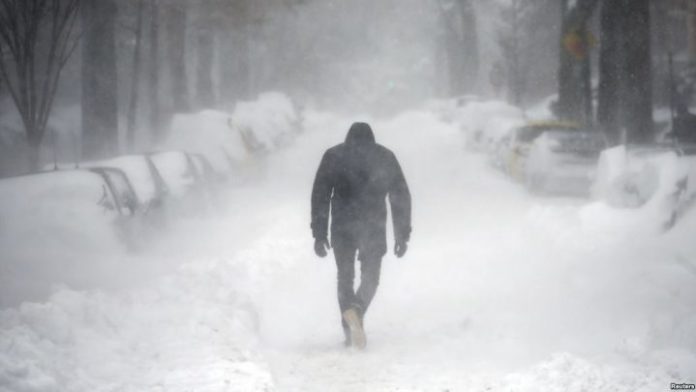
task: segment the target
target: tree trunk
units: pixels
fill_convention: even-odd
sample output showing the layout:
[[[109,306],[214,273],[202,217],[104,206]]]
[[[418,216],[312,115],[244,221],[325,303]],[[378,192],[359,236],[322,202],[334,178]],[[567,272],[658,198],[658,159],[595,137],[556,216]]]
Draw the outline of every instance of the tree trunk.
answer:
[[[243,99],[248,100],[252,98],[253,92],[253,75],[251,69],[252,58],[251,45],[251,27],[247,27],[243,29],[243,33],[240,38],[239,55],[239,79],[240,83],[239,88],[239,96]]]
[[[447,66],[449,77],[449,93],[454,96],[466,93],[474,88],[479,66],[478,41],[475,11],[473,6],[469,0],[455,0],[449,9],[445,4],[440,4],[440,10],[441,22],[444,28],[444,45],[447,55]]]
[[[166,64],[170,69],[170,78],[172,105],[172,113],[185,112],[190,110],[188,83],[186,64],[187,12],[187,5],[186,1],[182,1],[167,7],[167,37],[168,41],[167,50],[167,60]]]
[[[652,92],[652,70],[650,20],[650,0],[623,0],[624,4],[625,30],[625,54],[624,71],[626,76],[623,91],[622,101],[625,105],[625,124],[627,131],[627,142],[632,143],[645,143],[653,141]]]
[[[135,44],[133,54],[133,60],[131,86],[129,106],[127,116],[127,147],[130,152],[134,151],[136,146],[135,133],[139,93],[141,60],[142,33],[144,0],[138,0],[137,8],[135,38]]]
[[[148,122],[152,139],[151,141],[155,144],[161,141],[162,137],[161,113],[160,92],[160,76],[159,72],[160,64],[160,45],[159,41],[160,19],[159,15],[160,9],[158,2],[160,0],[150,0],[150,14],[149,35],[150,49],[148,67],[148,97],[149,105]]]
[[[589,124],[592,120],[588,115],[592,108],[591,94],[587,94],[588,88],[591,92],[591,77],[589,64],[590,49],[589,34],[587,28],[588,21],[592,15],[598,0],[576,0],[571,8],[567,0],[562,1],[562,21],[560,51],[558,116],[564,119],[578,122],[582,124]],[[585,101],[590,98],[590,102]]]
[[[688,48],[689,58],[691,62],[696,62],[696,4],[692,0],[687,3],[687,19],[688,33]]]
[[[196,81],[197,105],[204,108],[210,108],[214,106],[216,101],[212,78],[213,76],[213,67],[215,54],[214,37],[212,31],[208,28],[203,27],[199,29],[197,40],[197,48]]]
[[[601,43],[599,61],[598,122],[603,131],[612,144],[618,144],[620,140],[619,114],[620,106],[620,86],[624,84],[621,80],[623,73],[622,65],[623,51],[622,32],[624,28],[621,15],[624,11],[619,1],[609,1],[602,4],[600,19],[600,39]]]
[[[476,12],[471,0],[460,0],[460,6],[462,17],[462,33],[460,50],[462,51],[464,60],[463,64],[464,80],[465,87],[469,90],[473,89],[476,85],[479,71],[479,51]]]
[[[512,1],[511,25],[512,33],[510,36],[509,51],[509,68],[508,73],[509,77],[509,85],[508,98],[516,105],[521,105],[524,92],[524,76],[521,61],[521,52],[520,37],[522,33],[520,14],[522,12],[520,0]]]
[[[650,0],[617,0],[613,2],[605,2],[602,7],[601,24],[602,47],[600,51],[600,87],[598,121],[612,144],[629,143],[647,143],[653,140],[651,52],[650,46]]]
[[[41,158],[40,154],[41,150],[42,139],[31,135],[37,135],[39,132],[32,132],[27,139],[28,153],[28,160],[29,168],[30,172],[37,172],[41,170]]]
[[[114,0],[84,1],[81,9],[83,33],[82,38],[82,143],[83,156],[88,159],[100,158],[114,154],[118,144],[118,102],[115,36],[114,32],[117,7]]]
[[[236,97],[235,91],[238,72],[236,64],[237,57],[233,43],[233,34],[227,30],[219,29],[217,32],[218,36],[217,43],[217,50],[220,54],[218,58],[220,73],[219,92],[218,90],[219,98],[223,104],[230,104],[235,101]]]

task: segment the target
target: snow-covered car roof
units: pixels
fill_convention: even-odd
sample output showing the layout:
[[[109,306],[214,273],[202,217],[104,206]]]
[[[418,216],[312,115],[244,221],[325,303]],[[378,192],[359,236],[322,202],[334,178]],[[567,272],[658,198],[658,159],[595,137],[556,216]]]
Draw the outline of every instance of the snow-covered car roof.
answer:
[[[98,173],[80,169],[62,171],[46,172],[0,180],[0,230],[4,236],[9,235],[22,240],[32,237],[40,244],[43,237],[62,240],[112,236],[110,224],[114,222],[118,214],[111,190]]]
[[[158,179],[159,174],[156,167],[152,167],[148,161],[149,157],[145,155],[128,155],[100,161],[84,162],[80,166],[90,168],[101,167],[112,167],[120,169],[125,173],[134,190],[139,201],[143,203],[147,203],[161,196],[162,190],[162,184],[157,184],[161,181],[161,177]]]

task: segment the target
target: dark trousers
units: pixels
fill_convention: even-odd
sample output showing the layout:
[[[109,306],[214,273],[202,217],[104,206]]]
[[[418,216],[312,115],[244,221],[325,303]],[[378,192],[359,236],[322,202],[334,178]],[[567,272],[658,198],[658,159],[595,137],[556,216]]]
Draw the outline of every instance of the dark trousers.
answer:
[[[365,314],[377,290],[379,284],[382,256],[360,255],[361,271],[360,285],[356,293],[354,288],[355,268],[355,263],[357,251],[357,247],[352,244],[340,244],[333,243],[334,253],[337,265],[338,295],[338,300],[341,314],[352,307],[356,309],[362,318]],[[341,319],[344,331],[348,337],[348,327],[345,321]]]

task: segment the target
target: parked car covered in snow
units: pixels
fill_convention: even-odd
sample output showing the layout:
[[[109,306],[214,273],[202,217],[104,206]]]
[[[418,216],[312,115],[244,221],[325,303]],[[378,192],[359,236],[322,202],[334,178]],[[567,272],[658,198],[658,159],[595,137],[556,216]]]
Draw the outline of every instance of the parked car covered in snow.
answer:
[[[201,155],[190,154],[182,151],[164,151],[147,154],[161,174],[169,191],[168,211],[186,214],[206,209],[210,206],[210,195],[212,191],[211,182],[216,174],[211,173],[212,168],[210,162],[206,160],[207,164],[203,163]]]
[[[592,189],[592,194],[595,199],[602,200],[614,208],[650,209],[665,229],[671,228],[686,211],[696,203],[696,145],[630,145],[628,146],[619,146],[603,151],[599,159],[598,174]]]
[[[245,141],[242,134],[232,126],[232,116],[226,112],[206,110],[197,113],[187,114],[178,114],[173,117],[171,130],[166,139],[159,147],[164,150],[184,151],[188,153],[204,155],[215,171],[220,175],[227,175],[230,171],[246,162],[250,157],[250,152],[245,145]]]
[[[459,124],[460,128],[465,134],[467,148],[474,151],[491,153],[497,149],[500,141],[510,134],[511,130],[523,125],[525,121],[524,114],[521,109],[500,101],[474,101],[469,103],[457,112],[456,120]]]
[[[164,179],[149,155],[126,155],[106,160],[86,162],[81,163],[80,166],[84,168],[114,168],[118,169],[124,173],[133,190],[138,201],[138,208],[147,213],[162,207],[168,195],[169,191]]]
[[[77,248],[90,247],[109,249],[108,243],[117,243],[119,237],[118,222],[128,218],[131,213],[128,206],[124,204],[125,198],[115,194],[113,183],[108,180],[104,172],[77,169],[46,172],[0,180],[0,231],[3,241],[10,241],[15,249],[51,243],[51,247],[68,250]]]
[[[111,190],[111,193],[115,202],[115,206],[118,210],[120,215],[125,216],[134,216],[142,211],[142,206],[134,189],[130,181],[124,171],[120,169],[112,167],[95,167],[88,170],[100,175]]]
[[[521,181],[525,180],[527,162],[529,157],[530,150],[536,138],[545,132],[550,131],[580,131],[578,124],[556,121],[546,121],[544,122],[532,122],[514,129],[510,134],[507,146],[502,148],[501,154],[504,156],[504,170],[513,178]]]
[[[195,166],[189,154],[181,151],[160,151],[146,154],[153,163],[163,179],[171,196],[175,198],[180,198],[185,197],[188,192],[195,188],[196,184],[199,180]]]
[[[230,128],[238,130],[248,150],[253,153],[267,153],[290,143],[301,129],[301,118],[292,100],[283,93],[275,92],[267,92],[259,95],[255,101],[241,101],[236,104],[232,117]]]
[[[596,174],[597,163],[601,152],[606,146],[605,139],[599,132],[569,128],[546,131],[535,139],[530,148],[525,169],[525,183],[530,190],[540,192],[554,192],[587,194]]]

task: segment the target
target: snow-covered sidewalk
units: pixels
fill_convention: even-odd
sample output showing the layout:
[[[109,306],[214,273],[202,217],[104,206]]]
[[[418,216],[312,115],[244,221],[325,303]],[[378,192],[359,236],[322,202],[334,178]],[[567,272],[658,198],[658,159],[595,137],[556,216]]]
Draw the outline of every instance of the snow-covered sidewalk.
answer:
[[[583,200],[532,197],[487,166],[483,157],[465,153],[461,133],[427,113],[410,112],[389,120],[372,121],[378,140],[393,150],[400,159],[414,198],[413,240],[406,258],[385,257],[381,286],[366,321],[369,348],[363,353],[343,349],[335,293],[335,269],[332,258],[318,259],[313,254],[309,226],[309,196],[313,176],[324,149],[343,140],[350,121],[316,113],[307,117],[307,130],[292,146],[269,158],[264,179],[228,193],[230,209],[218,219],[195,221],[162,239],[156,251],[162,261],[156,276],[130,289],[86,292],[60,291],[44,304],[28,304],[0,313],[0,391],[441,391],[645,391],[668,390],[670,382],[696,382],[696,318],[693,313],[696,303],[696,246],[691,239],[696,226],[696,214],[686,218],[675,230],[664,236],[607,222],[608,218]]]

